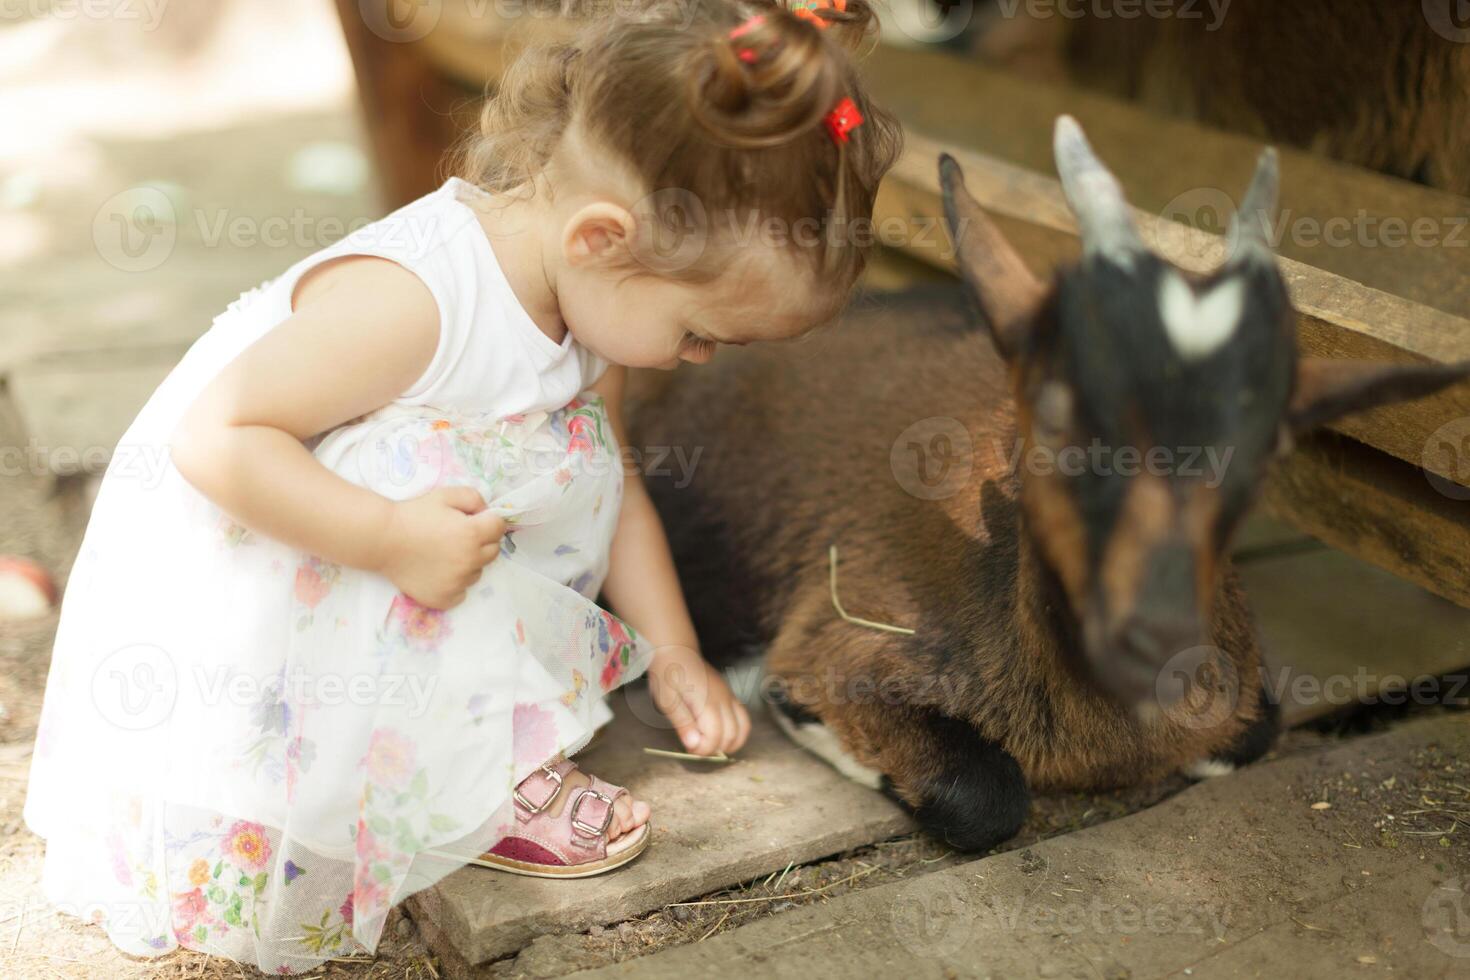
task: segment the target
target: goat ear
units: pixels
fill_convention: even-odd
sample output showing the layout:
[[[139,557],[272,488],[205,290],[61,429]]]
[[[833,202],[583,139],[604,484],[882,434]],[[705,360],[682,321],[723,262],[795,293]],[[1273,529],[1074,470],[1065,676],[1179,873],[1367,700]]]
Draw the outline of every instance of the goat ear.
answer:
[[[956,248],[960,272],[973,294],[1000,353],[1007,359],[1014,357],[1045,292],[1041,283],[1026,266],[1012,246],[965,188],[963,173],[958,163],[947,153],[938,160],[946,221]]]
[[[1424,397],[1470,376],[1470,361],[1453,364],[1395,364],[1372,361],[1304,358],[1299,362],[1295,387],[1288,411],[1288,421],[1293,432],[1303,433],[1342,416],[1375,407]]]

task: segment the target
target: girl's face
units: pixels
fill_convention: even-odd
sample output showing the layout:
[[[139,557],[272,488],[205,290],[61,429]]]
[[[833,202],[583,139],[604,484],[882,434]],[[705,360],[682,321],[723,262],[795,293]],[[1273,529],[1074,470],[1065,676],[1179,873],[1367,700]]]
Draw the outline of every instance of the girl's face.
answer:
[[[691,283],[627,269],[625,253],[609,255],[598,239],[589,248],[575,243],[568,249],[567,262],[558,275],[556,294],[562,320],[577,341],[609,362],[633,368],[673,369],[682,361],[698,364],[709,362],[720,345],[738,345],[799,337],[816,325],[821,302],[815,277],[801,257],[775,245],[755,244],[740,247],[716,280]]]

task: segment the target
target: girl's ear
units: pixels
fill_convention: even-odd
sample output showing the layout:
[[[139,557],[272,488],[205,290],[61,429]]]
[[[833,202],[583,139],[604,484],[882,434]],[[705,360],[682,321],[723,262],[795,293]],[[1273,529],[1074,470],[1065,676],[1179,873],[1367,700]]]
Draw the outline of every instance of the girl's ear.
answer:
[[[630,252],[636,228],[635,218],[628,210],[608,202],[600,202],[584,206],[570,218],[565,227],[562,245],[565,259],[572,266],[589,262],[600,262],[625,256]]]

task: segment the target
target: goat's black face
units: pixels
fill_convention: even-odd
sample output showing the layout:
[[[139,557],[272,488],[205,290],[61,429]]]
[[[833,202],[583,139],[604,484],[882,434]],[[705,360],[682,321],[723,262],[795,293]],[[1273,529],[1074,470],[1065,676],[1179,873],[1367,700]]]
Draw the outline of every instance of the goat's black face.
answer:
[[[1147,251],[1121,257],[1093,256],[1063,275],[1016,356],[1023,435],[1026,441],[1023,503],[1043,558],[1059,577],[1081,628],[1082,654],[1103,686],[1131,703],[1152,699],[1160,671],[1173,655],[1203,644],[1222,550],[1250,502],[1281,437],[1296,357],[1285,290],[1273,263],[1252,258],[1228,265],[1207,278],[1190,277]]]
[[[1035,279],[1010,244],[965,190],[958,164],[946,156],[939,161],[946,216],[957,246],[959,264],[999,352],[1012,363],[1017,385],[1018,419],[1027,450],[1022,459],[1022,506],[1042,560],[1060,583],[1080,629],[1081,654],[1098,685],[1137,707],[1154,702],[1161,672],[1173,657],[1205,642],[1223,553],[1232,532],[1250,505],[1271,457],[1299,433],[1345,413],[1424,395],[1470,375],[1470,364],[1387,364],[1298,358],[1288,296],[1265,235],[1276,200],[1277,166],[1274,151],[1265,151],[1230,234],[1233,256],[1209,277],[1190,276],[1144,248],[1118,183],[1096,158],[1076,122],[1065,116],[1056,125],[1056,159],[1062,185],[1082,232],[1083,260],[1048,289]]]

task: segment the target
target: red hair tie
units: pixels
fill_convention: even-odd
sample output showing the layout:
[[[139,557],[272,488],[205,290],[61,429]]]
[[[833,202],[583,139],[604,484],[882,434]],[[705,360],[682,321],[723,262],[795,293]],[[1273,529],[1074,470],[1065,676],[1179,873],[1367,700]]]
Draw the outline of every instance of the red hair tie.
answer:
[[[834,143],[843,144],[849,142],[851,132],[863,123],[864,118],[851,97],[844,97],[824,118],[825,125]],[[795,0],[789,10],[794,16],[808,21],[820,29],[827,29],[829,23],[816,12],[829,7],[841,12],[846,10],[846,0]],[[757,13],[730,31],[728,37],[734,41],[765,23],[765,16]],[[758,53],[752,47],[737,48],[736,54],[740,61],[746,64],[754,64],[758,59]]]
[[[794,16],[807,21],[820,29],[826,29],[831,23],[820,16],[818,11],[828,8],[832,8],[839,12],[845,12],[846,6],[846,0],[793,0],[788,8]]]
[[[849,142],[849,133],[863,123],[864,119],[851,97],[844,97],[824,118],[828,130],[834,142],[840,144]]]
[[[729,32],[729,39],[736,39],[744,35],[764,23],[765,19],[764,14],[757,14],[752,16]]]
[[[764,15],[757,14],[749,18],[744,22],[730,31],[728,37],[733,40],[741,37],[763,24],[765,20]],[[757,52],[752,48],[747,47],[737,49],[737,56],[743,63],[752,64],[757,60]]]

